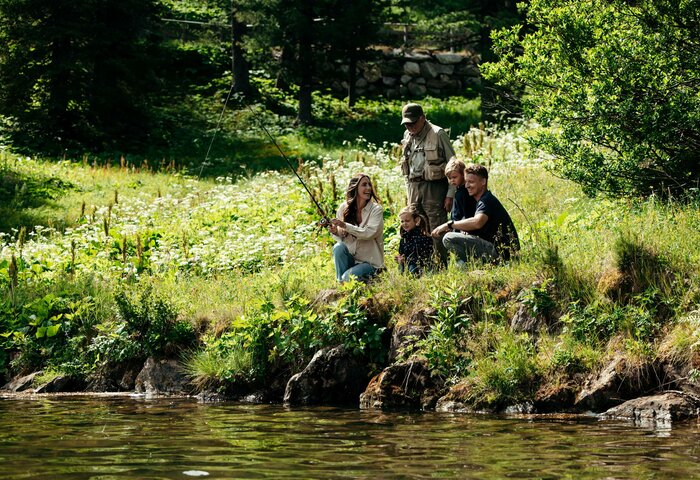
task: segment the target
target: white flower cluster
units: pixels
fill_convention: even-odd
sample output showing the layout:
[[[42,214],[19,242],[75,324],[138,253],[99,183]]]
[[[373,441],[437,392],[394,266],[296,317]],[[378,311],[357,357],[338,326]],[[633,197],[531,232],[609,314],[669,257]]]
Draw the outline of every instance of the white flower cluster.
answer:
[[[106,206],[86,206],[84,216],[79,223],[62,231],[37,225],[20,243],[20,233],[16,230],[0,235],[0,262],[15,256],[19,261],[22,278],[28,281],[53,279],[69,272],[88,272],[107,278],[139,275],[143,270],[153,274],[208,274],[235,269],[254,271],[317,256],[327,248],[328,236],[317,227],[318,214],[304,188],[293,175],[283,172],[263,172],[247,179],[217,178],[215,183],[182,178],[167,187],[169,193],[156,196],[135,189],[121,192],[117,203]],[[340,201],[350,178],[359,172],[366,173],[376,182],[380,198],[384,193],[403,191],[403,181],[389,145],[377,147],[361,139],[345,158],[320,158],[317,164],[303,165],[310,186],[330,192],[333,177]]]

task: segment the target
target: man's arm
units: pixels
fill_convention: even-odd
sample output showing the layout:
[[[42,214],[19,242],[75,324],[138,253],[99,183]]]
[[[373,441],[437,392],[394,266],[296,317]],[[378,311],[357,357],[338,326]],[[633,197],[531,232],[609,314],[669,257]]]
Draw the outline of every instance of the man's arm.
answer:
[[[473,217],[452,222],[452,228],[462,231],[468,232],[478,230],[484,226],[488,220],[488,216],[482,213],[478,213]],[[439,237],[450,230],[449,222],[446,222],[434,229],[430,234],[434,237]]]

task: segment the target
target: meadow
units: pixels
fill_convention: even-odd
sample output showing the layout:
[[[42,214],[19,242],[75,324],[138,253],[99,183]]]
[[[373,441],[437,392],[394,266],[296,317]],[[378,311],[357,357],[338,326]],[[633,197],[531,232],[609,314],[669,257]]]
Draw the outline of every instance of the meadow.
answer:
[[[456,123],[451,134],[459,157],[489,166],[489,186],[513,217],[523,248],[519,259],[503,265],[474,264],[465,270],[453,265],[418,278],[399,273],[393,260],[399,241],[397,213],[405,202],[396,144],[382,140],[369,121],[368,136],[348,138],[352,125],[303,135],[277,130],[283,146],[326,212],[334,213],[350,177],[360,171],[370,175],[384,207],[387,270],[372,283],[336,284],[331,256],[332,241],[305,189],[283,164],[270,171],[259,158],[250,158],[250,168],[228,165],[218,152],[208,166],[125,158],[110,163],[91,158],[46,160],[1,152],[0,165],[4,201],[0,234],[0,371],[5,378],[43,369],[42,380],[62,373],[89,380],[104,369],[151,356],[179,358],[199,389],[233,393],[300,370],[318,348],[342,343],[366,357],[375,373],[386,364],[387,331],[420,309],[433,308],[434,328],[404,356],[421,355],[447,385],[466,383],[472,404],[500,407],[531,399],[539,388],[569,381],[600,367],[614,353],[626,355],[631,366],[652,358],[675,362],[697,375],[700,336],[700,213],[698,198],[664,200],[587,197],[576,184],[557,178],[547,169],[550,160],[529,148],[527,138],[538,126],[518,123],[507,128]],[[510,327],[512,317],[522,310],[542,325],[537,333],[522,333]],[[440,113],[438,104],[432,111],[438,119],[473,115],[465,107]],[[331,289],[339,293],[333,301],[318,301]]]

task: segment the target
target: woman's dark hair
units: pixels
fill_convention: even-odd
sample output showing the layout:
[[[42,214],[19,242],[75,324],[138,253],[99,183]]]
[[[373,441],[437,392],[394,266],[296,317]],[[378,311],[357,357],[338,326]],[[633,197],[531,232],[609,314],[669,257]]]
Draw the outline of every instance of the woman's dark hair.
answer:
[[[346,199],[347,207],[345,210],[343,217],[343,221],[354,225],[358,225],[357,216],[358,211],[357,204],[357,189],[363,178],[367,178],[370,182],[370,186],[372,186],[372,193],[371,197],[379,204],[379,200],[374,190],[370,176],[360,173],[352,177],[346,190]]]

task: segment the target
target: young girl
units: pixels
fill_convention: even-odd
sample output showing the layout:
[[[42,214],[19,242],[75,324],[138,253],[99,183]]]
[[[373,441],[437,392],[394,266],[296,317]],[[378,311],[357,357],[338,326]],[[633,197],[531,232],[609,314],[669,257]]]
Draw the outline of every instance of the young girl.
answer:
[[[411,273],[415,275],[421,275],[425,268],[429,266],[431,262],[433,253],[433,242],[428,232],[428,223],[424,216],[419,213],[415,206],[411,205],[404,208],[400,211],[399,216],[401,231],[401,236],[399,248],[399,254],[396,259],[402,272],[406,269]]]

